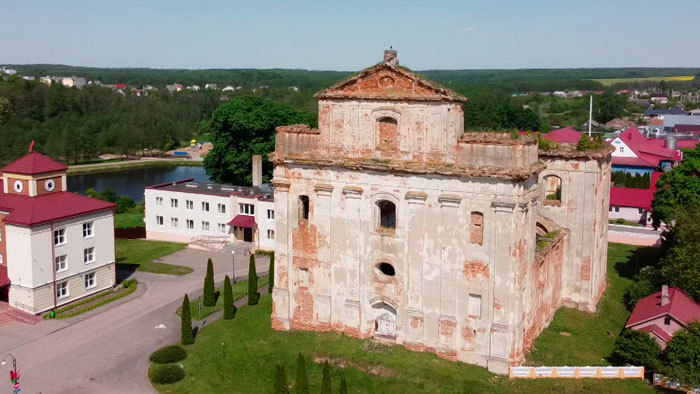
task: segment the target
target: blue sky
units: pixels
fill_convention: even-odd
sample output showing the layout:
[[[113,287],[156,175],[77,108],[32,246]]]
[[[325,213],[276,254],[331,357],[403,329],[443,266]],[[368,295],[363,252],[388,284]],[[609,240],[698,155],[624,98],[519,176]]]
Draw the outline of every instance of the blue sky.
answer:
[[[381,60],[382,51],[391,45],[398,50],[401,63],[414,69],[543,68],[581,67],[700,67],[700,41],[698,35],[699,0],[635,1],[622,0],[556,1],[521,0],[443,1],[319,1],[285,0],[274,1],[144,0],[139,1],[73,0],[58,2],[24,0],[18,1],[0,0],[0,64],[47,63],[108,67],[215,68],[299,68],[333,70],[358,70]]]

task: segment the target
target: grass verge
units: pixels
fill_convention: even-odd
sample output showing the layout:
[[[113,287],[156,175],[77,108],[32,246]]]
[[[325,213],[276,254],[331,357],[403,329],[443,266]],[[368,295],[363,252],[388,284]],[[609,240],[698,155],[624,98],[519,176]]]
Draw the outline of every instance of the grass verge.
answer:
[[[205,306],[203,302],[203,296],[190,301],[190,305],[191,315],[193,320],[200,320],[223,309],[223,288],[216,289],[216,304],[213,306]],[[243,280],[245,281],[238,282],[232,285],[233,298],[234,302],[246,296],[248,291],[248,280]],[[258,279],[258,288],[262,288],[268,285],[269,280],[269,276],[260,276]],[[202,306],[201,315],[198,311],[198,302],[202,301]],[[181,307],[175,312],[179,315],[181,314]]]
[[[56,310],[55,319],[65,319],[79,315],[132,294],[137,288],[137,280],[122,281],[122,286],[116,290],[112,289],[61,308]],[[44,318],[48,319],[50,315],[45,313]]]
[[[178,276],[187,274],[193,271],[190,267],[160,263],[153,261],[183,249],[188,245],[184,244],[155,241],[138,240],[116,239],[117,268],[134,270],[159,274],[178,275]]]
[[[120,213],[115,215],[115,228],[125,228],[144,227],[144,216],[143,207],[138,206],[131,209],[126,212]]]
[[[69,167],[66,174],[71,175],[90,173],[118,171],[126,169],[131,169],[149,167],[161,167],[184,166],[202,166],[203,162],[199,161],[185,160],[137,160],[139,161],[120,162],[120,163],[79,167]]]

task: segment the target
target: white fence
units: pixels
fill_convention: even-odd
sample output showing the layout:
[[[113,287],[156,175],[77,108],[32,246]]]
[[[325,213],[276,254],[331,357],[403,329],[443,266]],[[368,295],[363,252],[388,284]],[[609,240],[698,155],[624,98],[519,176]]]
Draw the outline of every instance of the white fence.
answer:
[[[510,367],[509,378],[524,378],[528,379],[549,378],[592,378],[627,379],[631,378],[644,379],[644,367],[637,367],[633,366],[623,367],[593,367],[589,366],[583,367],[570,367],[566,366],[560,367],[530,367],[523,366],[519,367]]]

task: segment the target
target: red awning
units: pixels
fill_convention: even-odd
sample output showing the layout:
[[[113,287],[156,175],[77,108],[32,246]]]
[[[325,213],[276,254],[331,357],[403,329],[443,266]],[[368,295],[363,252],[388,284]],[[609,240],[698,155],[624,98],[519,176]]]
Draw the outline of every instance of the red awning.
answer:
[[[253,216],[243,215],[238,215],[232,219],[228,224],[231,226],[246,228],[257,228],[257,224]]]

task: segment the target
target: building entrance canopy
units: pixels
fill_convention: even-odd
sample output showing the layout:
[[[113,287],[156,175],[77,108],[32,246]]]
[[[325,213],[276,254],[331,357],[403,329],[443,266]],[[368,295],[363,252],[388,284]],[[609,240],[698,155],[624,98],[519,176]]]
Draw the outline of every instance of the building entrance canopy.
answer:
[[[256,228],[258,227],[254,217],[246,215],[241,215],[239,214],[231,220],[228,224],[232,226],[244,228]]]

